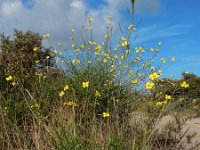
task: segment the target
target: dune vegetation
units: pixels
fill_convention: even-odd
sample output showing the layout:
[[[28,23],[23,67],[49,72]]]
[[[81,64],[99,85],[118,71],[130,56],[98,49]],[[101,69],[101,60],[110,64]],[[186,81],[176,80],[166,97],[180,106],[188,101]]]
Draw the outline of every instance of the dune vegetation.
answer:
[[[52,150],[56,149],[60,150],[85,149],[134,150],[147,149],[180,149],[184,147],[185,141],[182,140],[186,133],[181,132],[182,126],[190,117],[197,117],[199,114],[199,88],[200,78],[193,74],[187,73],[183,73],[183,78],[178,80],[163,77],[162,66],[169,64],[174,62],[175,58],[166,59],[163,57],[159,59],[157,55],[162,47],[162,42],[158,42],[154,47],[147,47],[139,46],[135,47],[130,38],[137,30],[134,24],[127,26],[127,33],[117,41],[113,41],[112,28],[112,16],[108,16],[107,23],[105,26],[105,34],[101,42],[93,41],[92,28],[94,19],[90,17],[87,20],[87,26],[80,30],[71,27],[70,34],[71,47],[63,51],[61,43],[57,49],[51,47],[43,47],[42,41],[50,42],[50,34],[41,35],[29,31],[25,32],[14,29],[14,38],[1,34],[0,53],[0,145],[1,149],[19,149]],[[164,131],[160,131],[159,120],[168,114],[174,116],[176,124],[163,127]],[[196,135],[187,135],[188,142]],[[77,33],[79,38],[73,34]]]

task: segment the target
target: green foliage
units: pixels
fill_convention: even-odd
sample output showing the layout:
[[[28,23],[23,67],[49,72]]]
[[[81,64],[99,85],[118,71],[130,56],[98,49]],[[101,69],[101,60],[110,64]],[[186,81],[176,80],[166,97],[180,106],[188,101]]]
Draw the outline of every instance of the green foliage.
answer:
[[[173,102],[177,104],[178,107],[182,107],[189,108],[194,106],[200,103],[200,89],[199,91],[200,85],[200,77],[197,77],[196,75],[189,73],[184,73],[182,74],[183,78],[181,79],[174,80],[165,78],[165,79],[160,80],[156,81],[156,88],[154,92],[153,93],[155,98],[159,94],[157,93],[161,93],[160,96],[161,94],[160,98],[164,98],[165,94],[174,96],[173,97]],[[190,86],[187,88],[181,87],[181,85],[184,81]]]
[[[14,36],[12,40],[9,36],[8,37],[3,34],[1,34],[0,43],[0,50],[1,48],[0,55],[0,99],[2,96],[8,98],[8,93],[11,93],[15,94],[14,98],[19,92],[19,86],[24,86],[22,87],[29,88],[31,85],[32,79],[34,75],[36,70],[44,70],[45,67],[49,66],[53,66],[53,56],[46,60],[46,56],[50,56],[50,50],[51,49],[42,47],[42,36],[36,33],[34,33],[30,31],[25,32],[19,31],[15,29],[14,32]],[[5,80],[7,76],[12,76],[13,79],[9,82]],[[34,51],[34,47],[38,49],[38,52]],[[38,63],[35,62],[38,61]]]
[[[4,68],[6,73],[8,74],[12,72],[17,73],[26,73],[32,71],[37,68],[45,68],[43,67],[52,65],[52,61],[50,60],[47,61],[46,58],[47,55],[50,55],[50,49],[49,49],[42,47],[42,36],[39,35],[30,31],[24,32],[16,30],[14,30],[14,37],[13,41],[8,35],[8,37],[3,34],[1,34],[1,46],[0,44],[1,52],[1,68],[3,67]],[[38,47],[38,52],[34,52],[34,48]],[[35,64],[36,59],[37,60],[41,61],[37,64]]]
[[[88,108],[86,109],[88,114],[94,113],[98,116],[100,115],[101,117],[102,112],[110,112],[110,113],[122,116],[127,116],[130,111],[129,98],[128,100],[129,95],[131,92],[129,88],[119,80],[113,78],[113,75],[111,71],[110,72],[111,68],[107,66],[106,65],[106,68],[104,63],[96,62],[85,67],[79,68],[75,65],[71,64],[68,64],[67,68],[68,68],[67,76],[68,80],[67,79],[66,84],[68,84],[70,88],[69,92],[72,97],[68,97],[68,99],[76,99],[77,102],[82,106]],[[89,87],[87,88],[83,88],[82,83],[82,82],[86,82],[87,80],[89,83]],[[96,95],[96,92],[99,92],[100,95]]]

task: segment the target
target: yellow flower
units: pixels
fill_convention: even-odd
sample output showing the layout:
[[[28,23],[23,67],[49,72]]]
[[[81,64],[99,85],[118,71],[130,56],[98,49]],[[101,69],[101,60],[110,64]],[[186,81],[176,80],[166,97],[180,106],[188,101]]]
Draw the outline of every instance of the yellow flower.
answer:
[[[150,82],[146,82],[146,89],[152,89],[154,85],[154,83]]]
[[[71,106],[77,106],[79,105],[71,101],[67,102],[64,102],[63,105],[66,106],[66,105]]]
[[[65,91],[69,89],[69,86],[67,85],[65,85],[64,90]]]
[[[107,117],[109,117],[111,115],[107,112],[103,112],[103,114],[102,114],[104,118]]]
[[[101,97],[101,96],[100,92],[96,90],[95,95],[97,97]]]
[[[41,61],[38,60],[36,60],[35,63],[37,64]]]
[[[82,82],[83,89],[84,88],[88,88],[89,86],[89,81],[85,81],[87,82]]]
[[[175,61],[175,57],[172,57],[171,60],[171,62],[174,62]]]
[[[121,41],[125,41],[127,39],[123,37],[120,37],[120,38]]]
[[[165,95],[165,100],[170,100],[171,99],[171,95]]]
[[[106,27],[110,27],[111,25],[111,23],[109,21],[107,24],[106,22]]]
[[[115,55],[114,54],[113,59],[117,59],[116,60],[119,58],[117,57],[119,56]]]
[[[155,49],[155,52],[159,52],[159,49]]]
[[[59,94],[60,97],[63,97],[65,93],[64,91],[61,91]]]
[[[82,43],[80,46],[81,49],[84,49],[85,47]]]
[[[40,104],[36,103],[37,104],[31,105],[32,110],[34,108],[39,109],[40,108]]]
[[[99,55],[99,52],[95,52],[95,55]]]
[[[85,30],[86,29],[87,30],[91,30],[92,28],[91,24],[90,26],[86,26]]]
[[[56,49],[54,49],[54,53],[57,53],[59,51]]]
[[[75,59],[74,58],[73,63],[77,63],[80,64],[80,60],[79,59]]]
[[[16,85],[16,82],[12,81],[14,82],[10,83],[14,86]]]
[[[131,69],[129,72],[130,77],[131,76],[133,76],[133,71]]]
[[[74,40],[74,37],[72,36],[69,37],[70,40]]]
[[[109,35],[107,34],[103,36],[105,37],[103,38],[108,39],[109,37]]]
[[[98,44],[95,48],[95,50],[100,51],[102,50],[102,47],[99,45]]]
[[[10,81],[14,78],[10,75],[7,77],[6,78],[7,81]]]
[[[90,22],[94,21],[93,20],[93,18],[91,17],[87,20]]]
[[[128,45],[128,41],[126,40],[120,44],[122,45],[120,46],[124,47]]]
[[[156,105],[160,107],[161,106],[163,105],[163,102],[157,102]]]
[[[166,63],[166,62],[165,58],[161,58],[162,63]]]
[[[75,44],[72,44],[71,47],[74,48],[75,48]]]
[[[132,25],[129,25],[128,29],[131,30],[136,30],[135,26],[131,24]]]
[[[107,17],[111,20],[112,20],[112,16]]]
[[[181,84],[181,87],[186,88],[190,87],[189,86],[189,84],[187,84],[184,80]]]
[[[72,33],[75,32],[74,28],[71,28],[70,32]]]
[[[47,55],[46,58],[47,59],[49,59],[51,57]]]
[[[43,38],[49,38],[50,34],[45,34],[44,33]]]
[[[132,85],[133,84],[137,84],[138,82],[138,80],[136,78],[135,80],[131,80]]]
[[[155,80],[155,79],[159,78],[159,75],[155,72],[151,74],[150,73],[149,77],[151,80]]]
[[[126,56],[122,55],[120,56],[123,61],[125,58],[125,57]]]
[[[92,41],[88,41],[89,46],[90,45],[93,45],[93,42]]]
[[[40,51],[39,50],[39,47],[34,47],[33,51],[36,52]]]
[[[88,60],[88,64],[91,64],[93,62],[90,60]]]
[[[126,50],[126,54],[129,54],[130,52],[130,50]]]

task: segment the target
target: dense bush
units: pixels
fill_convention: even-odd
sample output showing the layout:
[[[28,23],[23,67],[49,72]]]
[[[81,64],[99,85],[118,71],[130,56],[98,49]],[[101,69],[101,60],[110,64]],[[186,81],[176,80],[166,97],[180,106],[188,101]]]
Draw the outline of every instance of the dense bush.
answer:
[[[42,41],[43,37],[36,33],[34,33],[30,31],[25,32],[21,31],[19,31],[15,29],[14,32],[14,37],[12,38],[8,37],[10,36],[5,36],[5,34],[1,34],[0,43],[0,91],[1,95],[0,96],[7,96],[8,92],[17,94],[16,90],[21,86],[30,89],[32,83],[34,79],[34,75],[36,71],[40,70],[44,70],[46,66],[53,66],[53,58],[51,54],[50,56],[50,50],[51,49],[42,47]]]
[[[171,102],[176,103],[177,103],[177,107],[191,108],[191,107],[199,105],[200,101],[200,89],[199,91],[200,85],[200,77],[198,77],[195,75],[191,73],[189,73],[185,72],[187,73],[182,73],[182,79],[178,79],[174,80],[166,78],[159,80],[156,81],[156,88],[154,92],[154,97],[158,97],[156,98],[164,99],[165,95],[172,95],[173,101]],[[185,87],[181,85],[185,82],[187,85],[188,83],[188,87]],[[159,93],[161,94],[158,94]]]

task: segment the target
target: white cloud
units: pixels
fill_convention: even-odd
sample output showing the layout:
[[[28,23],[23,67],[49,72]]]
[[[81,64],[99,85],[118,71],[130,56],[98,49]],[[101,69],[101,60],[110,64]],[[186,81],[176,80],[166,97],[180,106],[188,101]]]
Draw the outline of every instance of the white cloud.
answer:
[[[73,1],[70,5],[70,6],[77,8],[83,8],[84,7],[82,1],[78,0]]]
[[[13,17],[11,16],[18,12],[22,9],[23,9],[23,6],[21,2],[19,1],[15,1],[11,3],[12,2],[6,1],[6,2],[2,4],[1,9],[2,16],[7,17]]]
[[[40,33],[40,34],[49,33],[52,35],[52,41],[55,43],[60,42],[64,43],[68,43],[69,29],[74,26],[79,27],[86,23],[86,13],[88,10],[88,16],[92,16],[94,19],[94,34],[96,38],[102,37],[105,31],[105,25],[108,20],[107,16],[112,15],[113,17],[113,32],[118,35],[119,30],[118,23],[121,22],[126,25],[126,20],[123,19],[123,15],[121,12],[126,10],[130,5],[130,0],[107,0],[105,5],[96,9],[90,9],[87,4],[85,0],[47,0],[31,0],[31,9],[24,5],[21,0],[0,0],[0,33],[4,32],[9,35],[12,35],[13,31],[13,28],[24,30],[29,30]],[[158,7],[158,0],[151,0],[152,2],[151,4],[148,0],[136,0],[136,11],[141,12],[142,8],[146,8],[147,3],[151,7],[147,10],[153,9]]]

